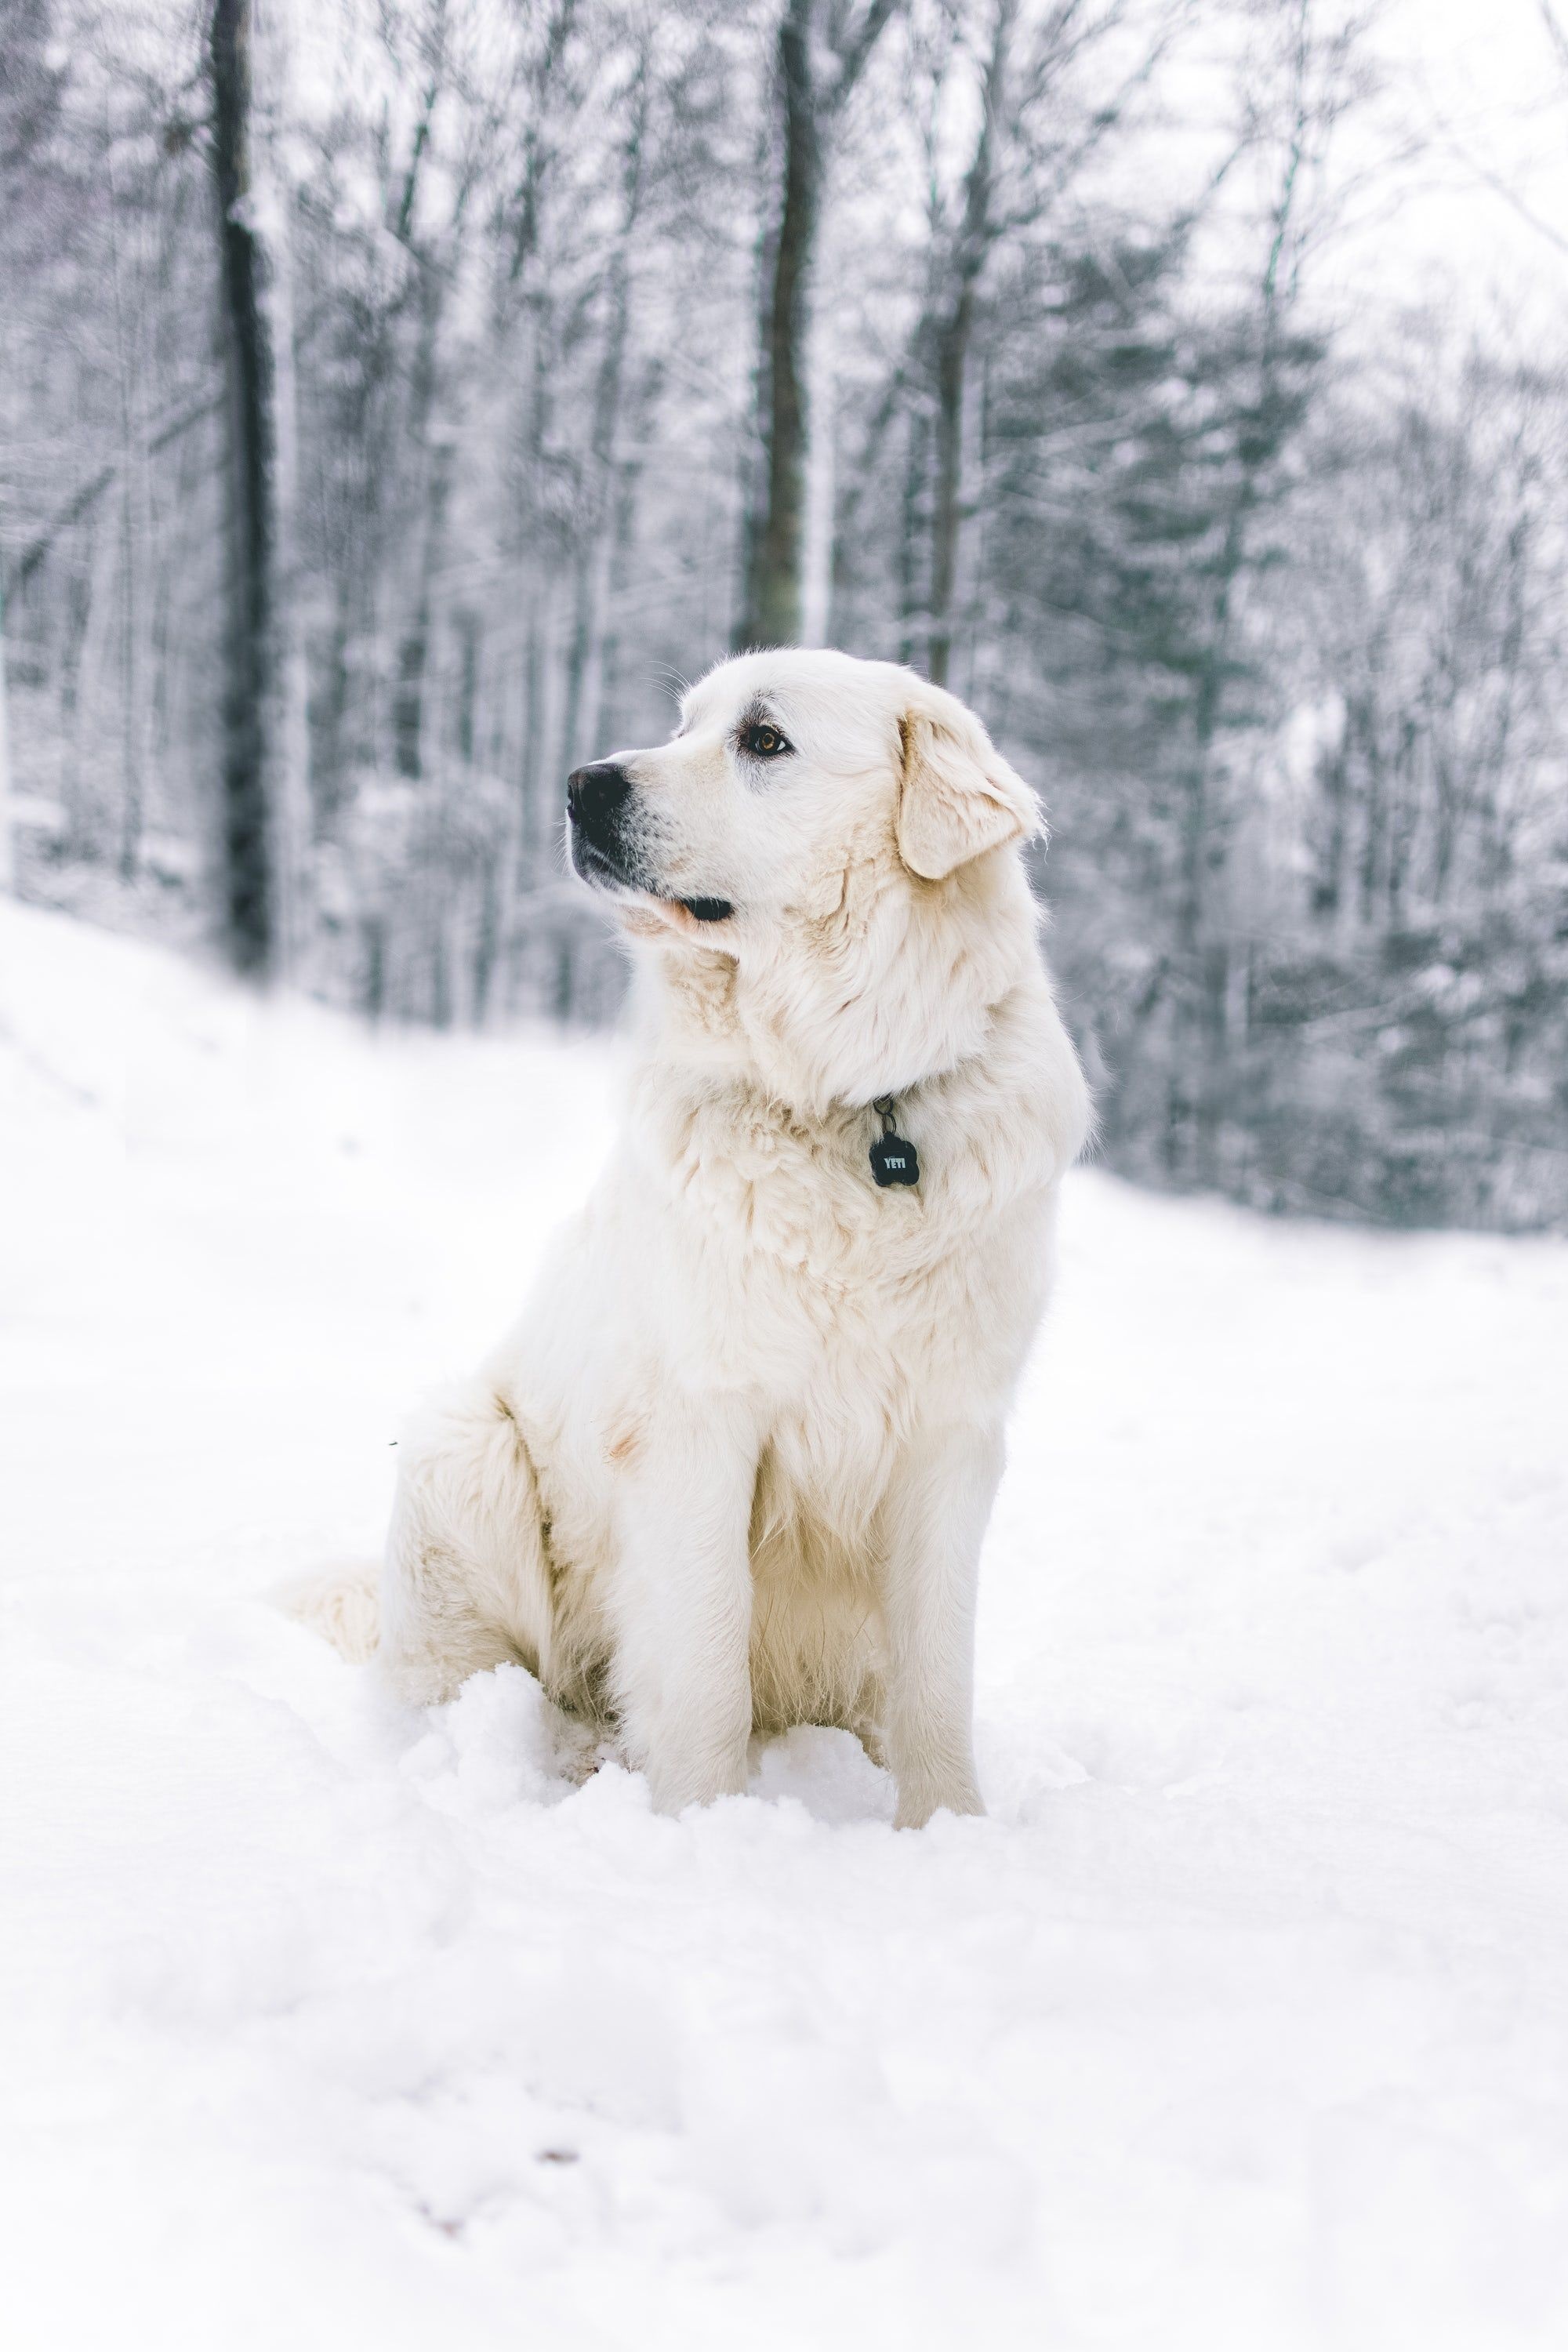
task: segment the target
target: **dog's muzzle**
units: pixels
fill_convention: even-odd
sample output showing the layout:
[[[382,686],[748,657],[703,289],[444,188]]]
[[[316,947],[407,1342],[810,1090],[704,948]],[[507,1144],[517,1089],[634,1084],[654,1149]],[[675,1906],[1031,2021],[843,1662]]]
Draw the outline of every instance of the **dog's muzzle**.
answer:
[[[601,761],[574,770],[567,780],[567,799],[573,868],[590,885],[648,891],[651,895],[663,896],[645,870],[637,852],[625,838],[626,819],[633,796],[632,781],[615,761]],[[700,923],[727,921],[734,912],[731,901],[718,897],[698,896],[675,899]]]

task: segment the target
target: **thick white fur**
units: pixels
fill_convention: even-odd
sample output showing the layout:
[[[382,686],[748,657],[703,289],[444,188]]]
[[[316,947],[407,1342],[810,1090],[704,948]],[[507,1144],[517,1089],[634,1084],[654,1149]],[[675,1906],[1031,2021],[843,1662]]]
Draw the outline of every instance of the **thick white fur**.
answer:
[[[485,1369],[407,1432],[381,1590],[380,1661],[405,1696],[437,1701],[481,1667],[520,1658],[561,1703],[603,1723],[669,1811],[743,1786],[749,1736],[803,1722],[851,1727],[897,1775],[900,1824],[981,1808],[971,1744],[973,1618],[978,1553],[1002,1465],[1004,1415],[1047,1290],[1055,1192],[1087,1132],[1087,1091],[1049,992],[1018,845],[1037,820],[1035,802],[962,704],[908,671],[828,652],[755,653],[721,666],[687,696],[680,731],[667,746],[617,756],[634,782],[652,890],[609,896],[634,949],[638,1044],[620,1146],[580,1216],[558,1236],[520,1323]],[[921,1155],[919,1189],[878,1191],[868,1159],[884,1095]],[[761,708],[795,748],[763,769],[742,755],[737,730]],[[732,900],[731,919],[700,924],[678,903],[683,896]]]

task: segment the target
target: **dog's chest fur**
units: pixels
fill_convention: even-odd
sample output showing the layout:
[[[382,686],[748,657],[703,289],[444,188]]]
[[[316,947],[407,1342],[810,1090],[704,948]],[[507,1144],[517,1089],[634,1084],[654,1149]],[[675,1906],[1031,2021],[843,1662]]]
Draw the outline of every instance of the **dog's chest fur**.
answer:
[[[1035,1320],[1045,1274],[1045,1225],[1060,1160],[1045,1087],[1023,1082],[1009,1055],[911,1088],[898,1105],[901,1125],[921,1152],[921,1182],[909,1191],[878,1188],[868,1157],[881,1123],[869,1108],[839,1106],[815,1117],[771,1098],[747,1076],[719,1082],[698,1072],[673,1085],[668,1066],[652,1066],[634,1091],[633,1123],[641,1179],[657,1198],[676,1276],[666,1287],[666,1313],[689,1328],[710,1375],[775,1398],[784,1422],[795,1399],[806,1404],[813,1455],[828,1441],[820,1403],[828,1391],[847,1452],[864,1451],[873,1428],[904,1434],[919,1419],[921,1400],[940,1414],[950,1381],[994,1393],[1008,1383]]]

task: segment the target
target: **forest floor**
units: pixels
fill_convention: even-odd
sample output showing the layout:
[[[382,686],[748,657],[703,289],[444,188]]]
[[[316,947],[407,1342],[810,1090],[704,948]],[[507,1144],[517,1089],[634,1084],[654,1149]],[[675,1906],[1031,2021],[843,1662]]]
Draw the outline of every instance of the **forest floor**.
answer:
[[[403,1411],[507,1325],[549,1225],[579,1198],[609,1139],[612,1055],[595,1042],[382,1035],[297,1003],[261,1004],[148,947],[7,908],[0,929],[0,1482],[5,1622],[0,2069],[8,2340],[21,2352],[542,2347],[994,2347],[1496,2352],[1568,2340],[1568,1244],[1293,1227],[1080,1174],[1068,1186],[1060,1292],[1022,1400],[984,1573],[978,1751],[992,1817],[894,1834],[888,1782],[846,1736],[803,1729],[757,1755],[752,1793],[670,1822],[633,1776],[563,1777],[549,1708],[519,1668],[480,1677],[434,1715],[403,1711],[268,1599],[312,1562],[376,1548]]]

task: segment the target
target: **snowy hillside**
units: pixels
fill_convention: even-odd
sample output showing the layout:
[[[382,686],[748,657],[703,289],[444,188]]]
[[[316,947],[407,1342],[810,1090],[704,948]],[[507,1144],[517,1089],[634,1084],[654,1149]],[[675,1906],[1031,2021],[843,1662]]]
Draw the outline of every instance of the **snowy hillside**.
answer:
[[[549,1223],[576,1199],[606,1144],[608,1056],[597,1045],[366,1035],[310,1008],[253,1004],[148,949],[6,908],[0,934],[0,1465],[5,1628],[0,2013],[7,2339],[27,2352],[734,2347],[1437,2351],[1568,2342],[1568,1247],[1546,1243],[1363,1237],[1141,1197],[1092,1172],[1071,1186],[1059,1299],[1018,1416],[984,1583],[977,1719],[990,1818],[894,1836],[888,1784],[845,1736],[801,1731],[759,1756],[752,1795],[671,1822],[614,1769],[576,1788],[558,1772],[549,1713],[521,1670],[484,1676],[429,1719],[401,1713],[265,1597],[304,1567],[375,1548],[404,1409],[505,1324]]]

